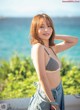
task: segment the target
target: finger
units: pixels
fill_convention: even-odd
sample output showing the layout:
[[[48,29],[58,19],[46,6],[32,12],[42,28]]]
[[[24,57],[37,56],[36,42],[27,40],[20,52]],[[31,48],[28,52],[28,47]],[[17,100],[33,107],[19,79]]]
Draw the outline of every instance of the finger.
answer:
[[[52,106],[53,110],[56,110],[56,107]]]

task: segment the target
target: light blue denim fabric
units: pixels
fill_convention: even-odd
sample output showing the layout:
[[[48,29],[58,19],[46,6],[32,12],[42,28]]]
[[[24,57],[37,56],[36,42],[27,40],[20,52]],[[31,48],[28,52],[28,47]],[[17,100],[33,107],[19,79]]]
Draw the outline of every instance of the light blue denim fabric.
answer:
[[[54,98],[55,100],[59,105],[60,110],[65,110],[64,98],[64,94],[62,84],[62,82],[59,82],[61,83],[57,86],[59,87],[55,87],[57,88],[51,90]]]
[[[36,93],[32,96],[28,107],[28,110],[50,110],[50,107],[51,105],[47,97],[44,92],[41,88],[39,82],[37,85],[37,89]],[[55,101],[59,104],[60,110],[65,110],[64,107],[64,96],[61,82],[58,87],[54,89],[51,90],[54,98],[55,98]],[[36,83],[35,82],[35,84],[36,84]]]

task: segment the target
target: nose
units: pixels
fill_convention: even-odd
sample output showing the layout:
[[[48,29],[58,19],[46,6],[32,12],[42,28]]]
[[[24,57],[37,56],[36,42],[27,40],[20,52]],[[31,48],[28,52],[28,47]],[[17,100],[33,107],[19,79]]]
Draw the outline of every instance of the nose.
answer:
[[[48,31],[48,28],[46,26],[45,31]]]

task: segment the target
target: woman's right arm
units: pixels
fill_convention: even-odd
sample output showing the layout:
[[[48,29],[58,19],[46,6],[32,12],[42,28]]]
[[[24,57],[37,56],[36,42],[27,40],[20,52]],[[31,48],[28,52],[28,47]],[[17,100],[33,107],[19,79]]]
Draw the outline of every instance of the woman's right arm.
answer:
[[[32,56],[34,66],[36,70],[38,77],[40,83],[44,90],[46,95],[48,98],[50,102],[54,102],[55,101],[52,94],[48,79],[46,75],[45,65],[45,61],[44,48],[41,44],[35,44],[33,47],[32,51],[31,55],[32,53],[31,57]]]

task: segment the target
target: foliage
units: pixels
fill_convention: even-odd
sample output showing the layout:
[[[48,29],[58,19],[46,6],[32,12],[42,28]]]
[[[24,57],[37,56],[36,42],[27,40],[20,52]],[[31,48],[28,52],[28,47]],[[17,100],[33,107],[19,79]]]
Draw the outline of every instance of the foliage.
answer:
[[[9,62],[7,61],[2,61],[0,64],[0,99],[5,99],[21,97],[31,97],[35,92],[36,88],[33,83],[38,81],[37,75],[33,66],[32,62],[30,58],[27,58],[23,57],[22,59],[17,56],[15,56],[11,58]],[[64,90],[65,94],[80,94],[80,87],[79,89],[80,81],[80,68],[78,68],[74,65],[66,61],[65,58],[62,58],[61,60],[62,64],[61,75],[62,77]]]
[[[67,57],[62,57],[61,60],[62,69],[61,70],[61,76],[65,76],[67,73],[67,72],[71,70],[71,69],[74,65],[74,64],[70,62],[65,60],[66,58]]]
[[[64,89],[64,93],[67,94],[73,94],[71,95],[76,94],[80,94],[80,69],[79,69],[75,66],[73,66],[71,70],[68,71],[66,75],[62,77]]]

